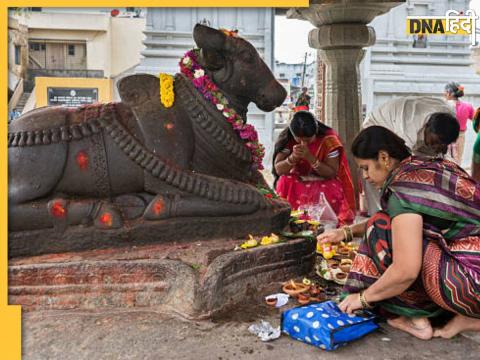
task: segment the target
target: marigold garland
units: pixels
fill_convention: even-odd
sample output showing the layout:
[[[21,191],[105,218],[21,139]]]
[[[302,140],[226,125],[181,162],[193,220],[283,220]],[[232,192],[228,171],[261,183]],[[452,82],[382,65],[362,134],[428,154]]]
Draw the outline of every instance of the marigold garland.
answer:
[[[225,34],[225,35],[233,37],[238,37],[238,30],[231,30],[223,28],[218,29]]]
[[[262,161],[265,153],[265,149],[258,139],[258,135],[253,125],[244,123],[244,121],[230,105],[227,99],[213,81],[207,76],[202,68],[197,62],[197,59],[200,49],[194,49],[187,52],[181,60],[179,64],[182,73],[188,77],[192,82],[195,88],[202,93],[203,97],[214,105],[223,115],[237,133],[244,141],[246,146],[251,154],[253,164],[252,167],[255,170],[262,170],[263,166]]]
[[[174,100],[174,77],[168,74],[162,73],[159,75],[160,85],[160,99],[162,104],[167,108],[169,108],[173,106]]]

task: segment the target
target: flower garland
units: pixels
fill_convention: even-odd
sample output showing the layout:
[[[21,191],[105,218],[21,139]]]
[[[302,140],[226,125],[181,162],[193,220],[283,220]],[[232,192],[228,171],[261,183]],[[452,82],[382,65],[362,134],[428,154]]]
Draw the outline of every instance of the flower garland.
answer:
[[[174,80],[173,76],[164,73],[160,73],[159,77],[160,83],[160,99],[162,104],[167,108],[169,108],[173,106],[174,100],[174,88],[173,86]]]
[[[182,73],[188,77],[192,82],[195,88],[200,91],[205,99],[215,105],[218,111],[220,111],[233,128],[245,142],[245,146],[249,149],[252,157],[252,168],[255,170],[262,170],[263,166],[262,161],[265,153],[265,149],[258,139],[258,135],[254,127],[249,124],[245,124],[243,119],[237,113],[229,104],[228,101],[221,91],[205,73],[201,66],[197,62],[197,58],[199,53],[199,49],[194,49],[187,52],[181,60],[179,64]]]

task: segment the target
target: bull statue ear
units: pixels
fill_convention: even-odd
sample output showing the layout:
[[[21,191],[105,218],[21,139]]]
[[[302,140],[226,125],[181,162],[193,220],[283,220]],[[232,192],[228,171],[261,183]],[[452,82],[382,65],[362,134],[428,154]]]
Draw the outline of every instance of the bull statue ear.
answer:
[[[221,69],[224,65],[225,59],[223,53],[225,50],[226,35],[221,31],[209,27],[201,24],[197,24],[194,29],[193,34],[194,39],[197,45],[201,50],[201,59],[199,59],[202,65],[208,69],[213,71]]]
[[[213,50],[218,52],[222,52],[225,46],[226,36],[222,31],[200,24],[196,24],[193,31],[193,37],[195,42],[199,48],[207,50]]]
[[[219,52],[214,50],[201,49],[201,57],[200,61],[202,65],[203,66],[209,70],[213,71],[221,69],[224,66],[225,60],[224,56]]]
[[[120,80],[117,86],[122,102],[132,107],[138,106],[153,98],[159,99],[159,78],[156,76],[148,74],[136,74],[134,75],[130,75],[125,77]]]

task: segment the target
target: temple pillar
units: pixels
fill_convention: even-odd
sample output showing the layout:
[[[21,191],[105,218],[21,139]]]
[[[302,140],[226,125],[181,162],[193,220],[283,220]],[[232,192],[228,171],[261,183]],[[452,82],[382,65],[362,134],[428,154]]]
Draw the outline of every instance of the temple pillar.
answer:
[[[359,64],[364,55],[363,47],[372,45],[375,41],[374,29],[363,24],[332,24],[330,25],[323,25],[309,33],[309,43],[311,47],[318,49],[319,56],[325,67],[323,102],[324,102],[324,122],[335,129],[340,135],[348,150],[355,135],[359,132],[361,119],[361,101]]]

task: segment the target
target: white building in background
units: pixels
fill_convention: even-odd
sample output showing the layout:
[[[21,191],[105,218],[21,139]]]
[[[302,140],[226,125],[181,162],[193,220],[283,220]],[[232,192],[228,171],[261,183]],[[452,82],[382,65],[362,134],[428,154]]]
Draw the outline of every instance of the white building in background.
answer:
[[[424,43],[416,41],[413,35],[407,35],[405,30],[407,16],[444,16],[447,10],[452,9],[460,11],[464,11],[469,8],[469,0],[410,0],[403,5],[393,8],[389,13],[376,18],[370,25],[376,30],[376,44],[367,48],[365,57],[361,64],[362,76],[362,100],[368,112],[375,106],[395,96],[414,94],[432,96],[442,96],[445,84],[451,81],[458,82],[466,87],[464,100],[480,106],[480,77],[473,68],[472,51],[470,44],[471,38],[466,36],[447,36],[435,35],[427,36]]]
[[[282,81],[288,80],[290,88],[289,90],[289,94],[293,99],[294,104],[301,90],[302,87],[307,87],[312,98],[312,103],[314,100],[314,91],[316,62],[305,63],[287,63],[275,61],[275,74],[276,78]],[[311,106],[313,109],[313,102]]]
[[[146,18],[145,41],[146,49],[142,52],[143,58],[135,71],[156,74],[161,72],[174,74],[179,71],[178,63],[182,56],[195,46],[192,35],[193,27],[200,22],[204,22],[208,25],[215,28],[237,29],[240,36],[251,42],[261,55],[268,66],[273,69],[274,64],[273,49],[274,9],[270,8],[148,8]],[[260,140],[267,150],[263,166],[270,167],[273,150],[273,136],[274,122],[273,113],[263,113],[252,103],[248,110],[248,122],[254,125],[258,132]]]
[[[473,52],[473,55],[474,67],[477,74],[480,74],[480,47],[476,47]]]
[[[471,40],[469,36],[447,36],[435,35],[427,36],[424,42],[416,40],[413,35],[406,35],[406,16],[445,16],[447,10],[451,9],[459,11],[469,10],[469,0],[409,0],[404,4],[394,8],[388,13],[378,17],[369,25],[375,28],[376,36],[376,44],[366,49],[366,53],[361,65],[362,101],[366,114],[376,106],[393,97],[407,95],[422,95],[438,97],[443,97],[444,85],[453,80],[465,86],[465,95],[461,100],[469,102],[475,107],[480,106],[480,76],[473,67]],[[474,134],[470,129],[467,138],[463,166],[469,166]]]
[[[308,57],[307,59],[307,63],[287,63],[276,61],[274,70],[275,76],[286,89],[288,94],[283,105],[277,108],[274,112],[274,120],[275,126],[273,139],[274,143],[281,131],[289,124],[293,115],[292,109],[301,91],[302,87],[308,87],[311,100],[310,109],[315,109],[316,91],[315,87],[316,83],[316,63],[315,61],[308,63]]]
[[[25,112],[39,106],[52,105],[51,100],[54,92],[73,90],[78,94],[82,91],[89,93],[81,97],[101,102],[118,101],[119,97],[114,88],[115,81],[126,74],[140,62],[140,53],[144,46],[142,42],[144,36],[145,20],[139,8],[30,8],[26,11],[9,11],[10,20],[23,28],[25,45],[19,51],[23,60],[24,83],[21,88],[12,83],[11,88],[14,92],[9,107]],[[18,29],[13,29],[13,23],[9,34],[15,31],[16,36],[9,40],[10,62],[16,63],[15,54],[18,47]],[[10,72],[15,73],[13,67]]]

